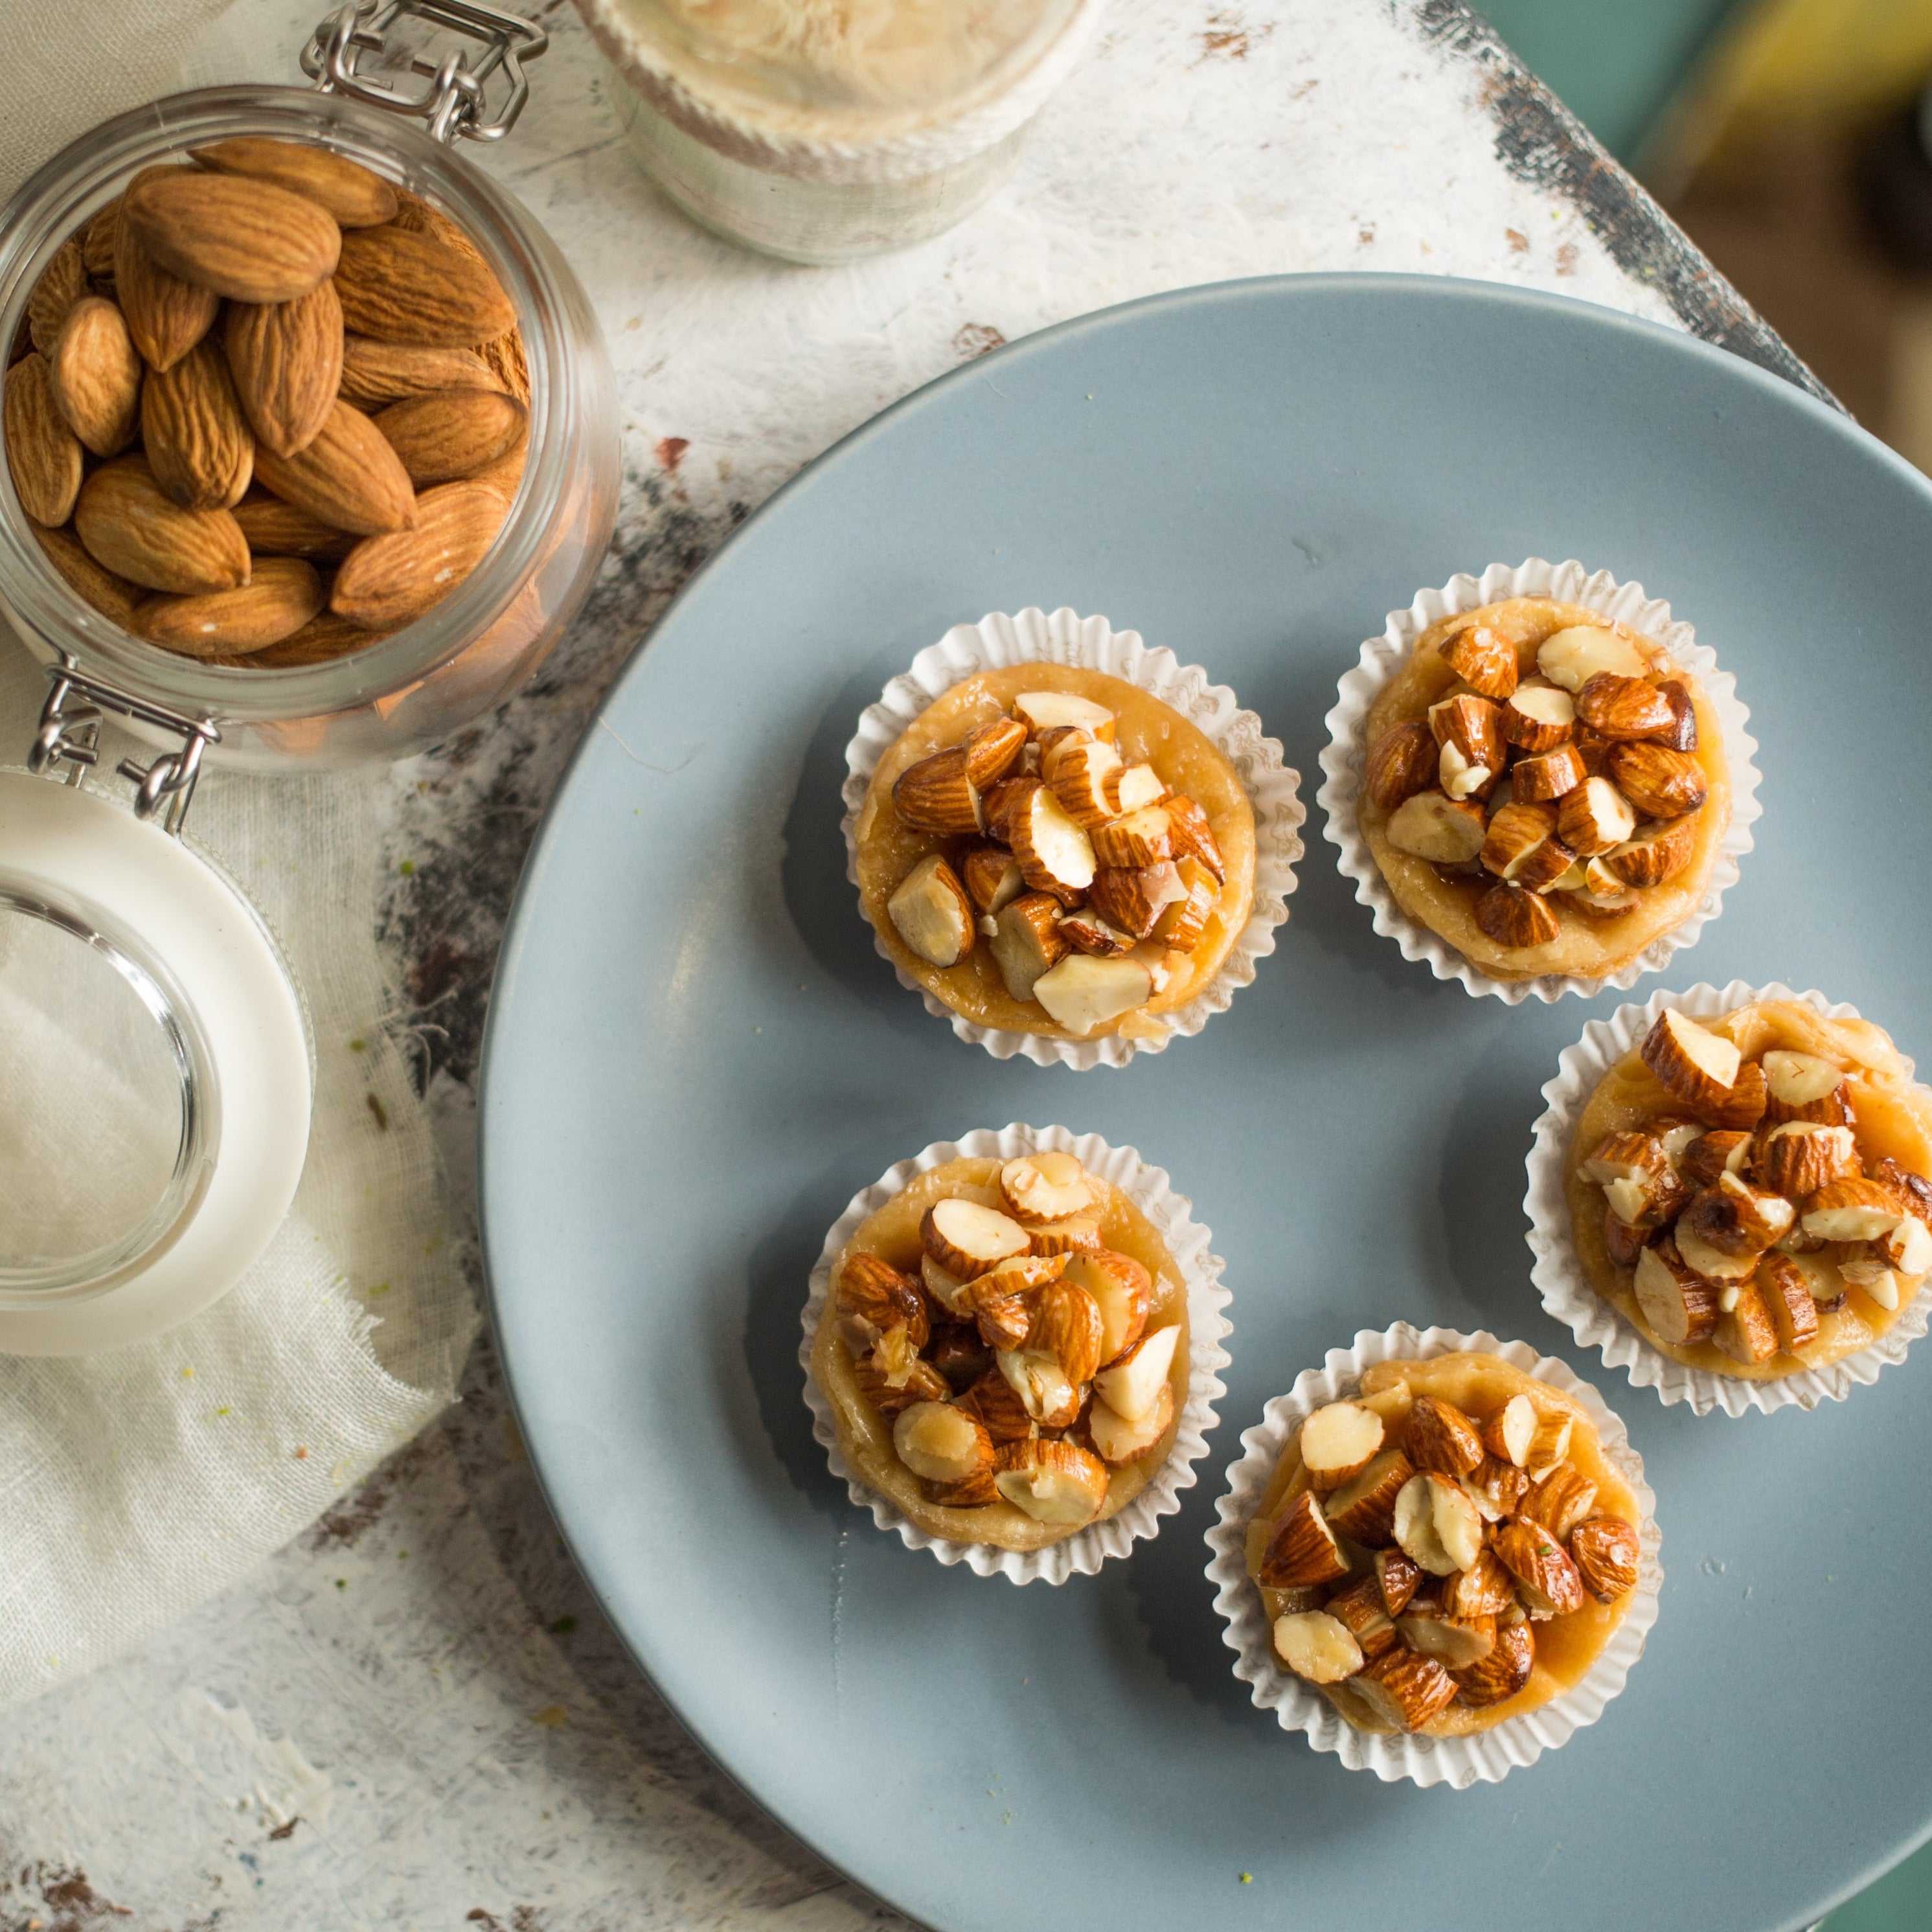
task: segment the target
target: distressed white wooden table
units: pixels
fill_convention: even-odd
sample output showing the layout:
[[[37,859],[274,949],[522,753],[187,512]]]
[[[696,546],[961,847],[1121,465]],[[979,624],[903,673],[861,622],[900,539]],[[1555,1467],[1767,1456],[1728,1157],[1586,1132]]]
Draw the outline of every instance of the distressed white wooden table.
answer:
[[[914,387],[1001,342],[1090,310],[1176,286],[1259,273],[1340,268],[1439,272],[1549,288],[1693,329],[1808,385],[1806,372],[1456,0],[1117,0],[1092,58],[1048,114],[1012,184],[958,231],[905,255],[849,269],[800,270],[737,254],[690,227],[656,198],[619,140],[600,64],[567,0],[544,0],[553,49],[532,71],[536,99],[508,146],[482,157],[554,231],[595,298],[620,374],[627,484],[613,552],[587,616],[538,680],[498,718],[394,772],[388,929],[431,1046],[430,1078],[453,1174],[468,1184],[473,1082],[491,963],[519,866],[553,783],[610,680],[683,580],[764,497],[830,442]],[[253,1578],[138,1654],[0,1718],[0,1932],[482,1927],[487,1932],[584,1932],[614,1927],[838,1928],[898,1920],[789,1840],[714,1769],[628,1663],[566,1559],[519,1446],[486,1339],[458,1408]],[[294,79],[296,50],[320,8],[286,0],[233,0],[186,79]]]

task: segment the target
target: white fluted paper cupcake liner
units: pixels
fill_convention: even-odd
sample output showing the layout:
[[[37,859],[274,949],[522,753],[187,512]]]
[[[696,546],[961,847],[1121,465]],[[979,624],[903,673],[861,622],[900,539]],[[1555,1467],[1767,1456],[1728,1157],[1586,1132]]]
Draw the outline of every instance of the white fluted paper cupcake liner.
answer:
[[[1224,1640],[1235,1652],[1234,1675],[1250,1686],[1255,1705],[1274,1712],[1284,1730],[1304,1732],[1315,1750],[1335,1754],[1350,1770],[1370,1770],[1386,1783],[1407,1779],[1422,1786],[1497,1782],[1594,1722],[1622,1689],[1657,1618],[1663,1576],[1654,1498],[1623,1423],[1591,1384],[1522,1342],[1399,1323],[1382,1332],[1359,1331],[1351,1348],[1328,1351],[1322,1368],[1303,1372],[1288,1392],[1268,1402],[1262,1422],[1241,1436],[1242,1455],[1230,1468],[1207,1542],[1214,1553],[1205,1574],[1216,1586],[1214,1607],[1225,1621]],[[1246,1568],[1246,1528],[1295,1430],[1316,1408],[1357,1393],[1365,1370],[1385,1360],[1418,1360],[1464,1350],[1493,1354],[1576,1400],[1590,1416],[1606,1460],[1630,1486],[1641,1514],[1639,1580],[1624,1617],[1580,1683],[1538,1709],[1462,1738],[1378,1734],[1358,1729],[1317,1689],[1290,1673],[1276,1657],[1260,1594]]]
[[[1218,1373],[1232,1359],[1222,1345],[1232,1328],[1224,1312],[1232,1294],[1220,1284],[1225,1262],[1210,1250],[1210,1232],[1193,1221],[1189,1199],[1173,1190],[1166,1172],[1144,1162],[1133,1148],[1116,1148],[1094,1134],[1076,1136],[1066,1127],[1010,1124],[1000,1130],[976,1130],[956,1142],[934,1143],[893,1168],[855,1196],[829,1232],[810,1280],[800,1356],[815,1439],[825,1448],[832,1474],[845,1482],[854,1504],[869,1509],[879,1528],[897,1533],[909,1549],[928,1550],[946,1565],[964,1562],[976,1575],[1004,1575],[1013,1583],[1061,1583],[1074,1574],[1093,1574],[1106,1559],[1126,1556],[1134,1542],[1157,1534],[1160,1518],[1179,1510],[1180,1493],[1198,1480],[1194,1466],[1207,1451],[1206,1436],[1219,1420],[1214,1404],[1226,1391]],[[1174,1444],[1163,1466],[1117,1515],[1036,1551],[1019,1552],[934,1537],[912,1523],[892,1502],[856,1478],[839,1450],[832,1407],[812,1375],[812,1352],[837,1256],[862,1222],[922,1173],[964,1156],[1006,1158],[1047,1150],[1072,1152],[1090,1172],[1120,1188],[1155,1227],[1183,1280],[1188,1318],[1189,1387]]]
[[[1478,578],[1460,573],[1439,589],[1420,591],[1409,608],[1389,614],[1384,634],[1364,643],[1358,665],[1340,680],[1337,703],[1324,718],[1330,737],[1319,759],[1325,778],[1316,797],[1327,816],[1323,836],[1339,850],[1339,870],[1356,883],[1356,900],[1372,909],[1375,932],[1396,940],[1406,959],[1426,961],[1438,980],[1460,981],[1472,995],[1497,997],[1513,1005],[1532,996],[1550,1003],[1570,992],[1588,998],[1608,988],[1623,989],[1663,968],[1676,951],[1694,944],[1705,925],[1719,914],[1724,892],[1738,877],[1738,859],[1754,846],[1752,826],[1760,814],[1755,742],[1746,729],[1750,712],[1736,697],[1735,678],[1718,668],[1714,652],[1696,643],[1691,626],[1672,619],[1667,602],[1648,598],[1641,584],[1620,583],[1606,571],[1589,572],[1574,559],[1556,566],[1534,557],[1516,567],[1492,563]],[[1488,977],[1445,939],[1405,912],[1396,898],[1356,820],[1365,759],[1364,719],[1382,690],[1409,662],[1418,638],[1440,619],[1515,596],[1546,597],[1583,607],[1642,633],[1696,675],[1719,719],[1732,787],[1732,813],[1702,900],[1685,919],[1611,976],[1550,974],[1512,982]]]
[[[849,774],[842,789],[848,879],[857,885],[856,823],[873,776],[886,752],[929,705],[963,680],[992,669],[1039,662],[1083,667],[1117,677],[1157,698],[1197,727],[1234,765],[1254,811],[1256,848],[1253,902],[1248,921],[1214,976],[1190,1002],[1161,1016],[1170,1030],[1156,1038],[1073,1040],[984,1028],[959,1015],[902,968],[875,928],[874,946],[907,989],[921,993],[928,1012],[948,1020],[958,1037],[980,1045],[999,1060],[1020,1054],[1039,1065],[1124,1066],[1136,1054],[1161,1052],[1173,1037],[1195,1034],[1255,976],[1255,962],[1274,950],[1276,928],[1287,920],[1306,812],[1298,796],[1299,774],[1283,765],[1282,744],[1264,735],[1258,716],[1240,708],[1231,689],[1210,683],[1202,668],[1182,664],[1171,650],[1147,646],[1140,634],[1064,607],[1049,614],[1034,608],[957,626],[920,654],[865,712],[845,752]]]
[[[1528,1242],[1534,1258],[1531,1276],[1547,1312],[1571,1330],[1580,1345],[1599,1349],[1606,1366],[1624,1368],[1634,1386],[1654,1388],[1666,1406],[1688,1402],[1699,1416],[1717,1409],[1731,1417],[1795,1406],[1809,1411],[1824,1400],[1844,1400],[1853,1387],[1873,1383],[1884,1367],[1904,1361],[1911,1342],[1925,1333],[1932,1312],[1932,1282],[1925,1283],[1876,1341],[1830,1365],[1768,1380],[1723,1375],[1682,1364],[1658,1348],[1592,1285],[1576,1254],[1564,1184],[1564,1162],[1576,1122],[1600,1080],[1646,1035],[1661,1012],[1673,1007],[1700,1021],[1713,1018],[1744,1004],[1772,1000],[1799,1000],[1831,1019],[1862,1018],[1851,1005],[1830,1003],[1816,991],[1797,992],[1778,982],[1757,988],[1736,980],[1720,990],[1702,982],[1682,992],[1660,992],[1646,1004],[1623,1005],[1607,1018],[1588,1022],[1580,1040],[1559,1055],[1557,1073],[1541,1089],[1547,1108],[1535,1123],[1527,1166]]]

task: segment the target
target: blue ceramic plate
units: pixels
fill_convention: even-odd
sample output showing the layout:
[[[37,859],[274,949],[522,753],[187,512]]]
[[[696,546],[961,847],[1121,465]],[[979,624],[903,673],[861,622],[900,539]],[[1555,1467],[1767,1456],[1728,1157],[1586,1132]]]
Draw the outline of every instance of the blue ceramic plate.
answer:
[[[1931,1360],[1912,1361],[1840,1406],[1736,1421],[1664,1408],[1570,1346],[1532,1292],[1520,1203],[1530,1126],[1558,1050],[1621,996],[1510,1010],[1402,961],[1312,838],[1282,945],[1229,1010],[1159,1057],[1082,1074],[991,1060],[898,988],[856,910],[839,832],[842,750],[862,706],[953,622],[1032,604],[1105,614],[1234,687],[1310,782],[1338,675],[1416,589],[1498,560],[1579,557],[1666,596],[1736,675],[1762,746],[1763,820],[1723,913],[1672,978],[1816,986],[1926,1049],[1932,488],[1847,421],[1725,352],[1583,304],[1443,280],[1310,277],[1185,291],[1053,329],[934,383],[840,444],[756,516],[683,594],[588,733],[527,868],[496,979],[484,1089],[483,1199],[496,1326],[530,1448],[573,1552],[644,1668],[710,1750],[788,1827],[904,1912],[946,1932],[1427,1925],[1437,1932],[1800,1927],[1926,1836],[1932,1816],[1932,1688],[1916,1623],[1932,1582],[1920,1477],[1932,1460]],[[1240,1430],[1324,1349],[1401,1318],[1512,1335],[1571,1360],[1624,1417],[1658,1495],[1670,1574],[1649,1648],[1600,1722],[1498,1786],[1422,1791],[1348,1772],[1250,1706],[1211,1610],[1202,1534]],[[1234,1366],[1203,1484],[1132,1558],[1058,1589],[979,1579],[881,1534],[829,1474],[800,1392],[798,1315],[823,1234],[855,1190],[929,1142],[1016,1119],[1095,1131],[1168,1168],[1228,1262]]]

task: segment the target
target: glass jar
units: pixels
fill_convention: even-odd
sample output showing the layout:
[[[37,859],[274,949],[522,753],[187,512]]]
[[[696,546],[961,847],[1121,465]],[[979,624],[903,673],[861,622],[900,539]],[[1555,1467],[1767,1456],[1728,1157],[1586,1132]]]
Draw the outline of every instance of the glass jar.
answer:
[[[606,347],[587,296],[553,241],[522,206],[460,155],[395,116],[337,94],[259,86],[204,89],[164,99],[100,124],[46,164],[0,213],[0,341],[12,342],[35,282],[62,243],[144,166],[238,134],[303,140],[336,150],[431,203],[459,224],[490,264],[517,311],[530,376],[527,458],[518,499],[493,548],[458,589],[416,622],[350,655],[306,667],[252,669],[198,662],[134,638],[76,597],[44,558],[0,464],[0,608],[33,652],[50,664],[64,658],[147,705],[212,722],[206,762],[266,772],[404,755],[436,742],[514,692],[553,649],[583,605],[610,541],[621,478],[614,385]]]
[[[787,260],[826,265],[908,246],[944,232],[983,202],[1012,171],[1035,116],[1085,50],[1105,0],[578,0],[616,76],[612,94],[620,122],[641,163],[670,199],[700,224],[729,239]]]

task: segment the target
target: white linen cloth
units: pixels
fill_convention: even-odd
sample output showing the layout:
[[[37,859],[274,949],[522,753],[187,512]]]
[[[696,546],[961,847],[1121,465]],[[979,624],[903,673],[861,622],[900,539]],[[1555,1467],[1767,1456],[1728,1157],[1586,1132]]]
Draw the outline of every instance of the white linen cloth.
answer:
[[[74,1359],[0,1358],[0,1708],[103,1663],[181,1617],[297,1534],[350,1486],[447,1406],[478,1322],[465,1244],[453,1237],[427,1107],[415,1090],[407,1014],[398,967],[374,939],[382,881],[377,770],[278,781],[210,773],[196,791],[187,831],[249,894],[278,938],[307,1001],[318,1064],[312,1138],[295,1206],[268,1250],[232,1293],[191,1321],[159,1339]],[[223,77],[202,70],[220,0],[73,0],[60,8],[0,0],[10,57],[0,71],[0,196],[66,142],[104,117],[176,88]],[[44,673],[0,625],[0,766],[22,764],[46,690]],[[32,1131],[37,1112],[21,1079],[28,1040],[51,1024],[45,1012],[0,996],[0,1140]],[[88,1114],[77,1104],[60,1110],[76,1158],[86,1160]],[[108,1199],[114,1175],[78,1182],[71,1205]],[[142,1137],[138,1120],[121,1130],[123,1154]],[[26,1208],[0,1199],[0,1222]],[[196,68],[180,65],[195,41]]]

